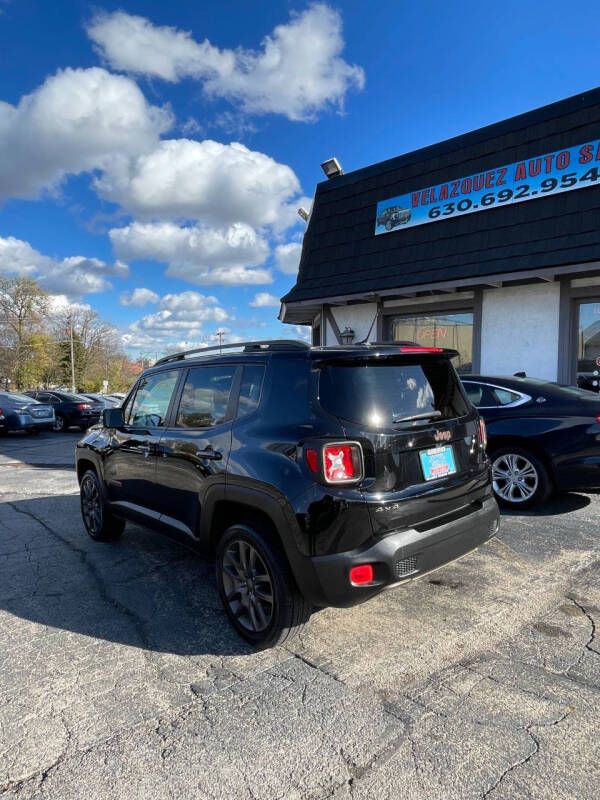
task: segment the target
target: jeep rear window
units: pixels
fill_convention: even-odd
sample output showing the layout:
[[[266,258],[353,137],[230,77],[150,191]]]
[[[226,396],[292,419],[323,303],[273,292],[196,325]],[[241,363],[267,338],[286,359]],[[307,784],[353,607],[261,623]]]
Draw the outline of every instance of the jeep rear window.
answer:
[[[323,407],[340,418],[361,423],[370,427],[386,427],[403,424],[402,420],[407,417],[422,416],[421,423],[428,423],[427,414],[431,411],[432,419],[447,420],[462,416],[469,412],[455,372],[447,359],[429,359],[425,362],[419,363],[387,359],[383,361],[367,360],[322,364],[319,386],[319,398]]]

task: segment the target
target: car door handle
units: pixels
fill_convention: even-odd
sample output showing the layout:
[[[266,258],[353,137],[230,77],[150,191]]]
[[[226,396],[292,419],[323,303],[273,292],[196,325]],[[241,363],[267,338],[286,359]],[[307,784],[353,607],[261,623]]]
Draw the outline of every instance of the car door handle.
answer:
[[[208,449],[196,451],[196,457],[206,460],[222,460],[222,454],[220,451],[210,448],[206,448]]]

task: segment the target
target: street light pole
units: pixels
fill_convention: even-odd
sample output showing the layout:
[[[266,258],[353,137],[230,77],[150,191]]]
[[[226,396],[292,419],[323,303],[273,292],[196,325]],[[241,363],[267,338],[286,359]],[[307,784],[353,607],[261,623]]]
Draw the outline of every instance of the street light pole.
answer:
[[[71,368],[71,379],[72,383],[71,388],[73,395],[76,391],[75,384],[75,377],[74,354],[73,329],[72,320],[72,316],[70,319],[69,332],[70,330],[70,346]]]

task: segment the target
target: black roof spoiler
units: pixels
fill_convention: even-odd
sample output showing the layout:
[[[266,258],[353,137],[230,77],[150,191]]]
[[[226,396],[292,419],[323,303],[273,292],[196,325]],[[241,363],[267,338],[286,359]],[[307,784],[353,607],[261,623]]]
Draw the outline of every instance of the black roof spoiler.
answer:
[[[372,343],[342,346],[335,346],[311,347],[310,357],[317,360],[340,359],[359,359],[367,357],[384,358],[396,357],[401,355],[412,356],[428,356],[433,355],[442,356],[450,359],[459,355],[457,350],[446,348],[422,346],[409,342],[377,344]]]

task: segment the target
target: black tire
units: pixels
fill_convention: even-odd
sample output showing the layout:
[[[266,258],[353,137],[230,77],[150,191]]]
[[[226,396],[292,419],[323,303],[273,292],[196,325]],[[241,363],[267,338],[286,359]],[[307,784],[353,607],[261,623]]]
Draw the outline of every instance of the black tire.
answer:
[[[301,631],[310,615],[311,607],[298,590],[286,558],[281,549],[271,538],[253,524],[236,524],[227,529],[219,541],[216,554],[216,579],[223,606],[233,626],[240,635],[259,649],[273,647],[291,639]],[[246,561],[239,556],[246,550]]]
[[[387,221],[385,224],[385,227],[387,231],[391,231],[393,229],[394,225],[391,221]]]
[[[68,430],[68,426],[66,418],[61,414],[55,413],[55,421],[52,430],[55,432],[65,432]]]
[[[500,505],[516,510],[533,507],[541,504],[547,500],[553,489],[552,481],[545,465],[537,455],[526,449],[516,446],[505,446],[491,453],[493,487],[495,496]]]
[[[124,530],[125,521],[114,516],[108,510],[101,482],[94,471],[88,470],[83,475],[80,486],[80,499],[82,516],[85,528],[90,537],[96,541],[114,541],[120,538]]]

